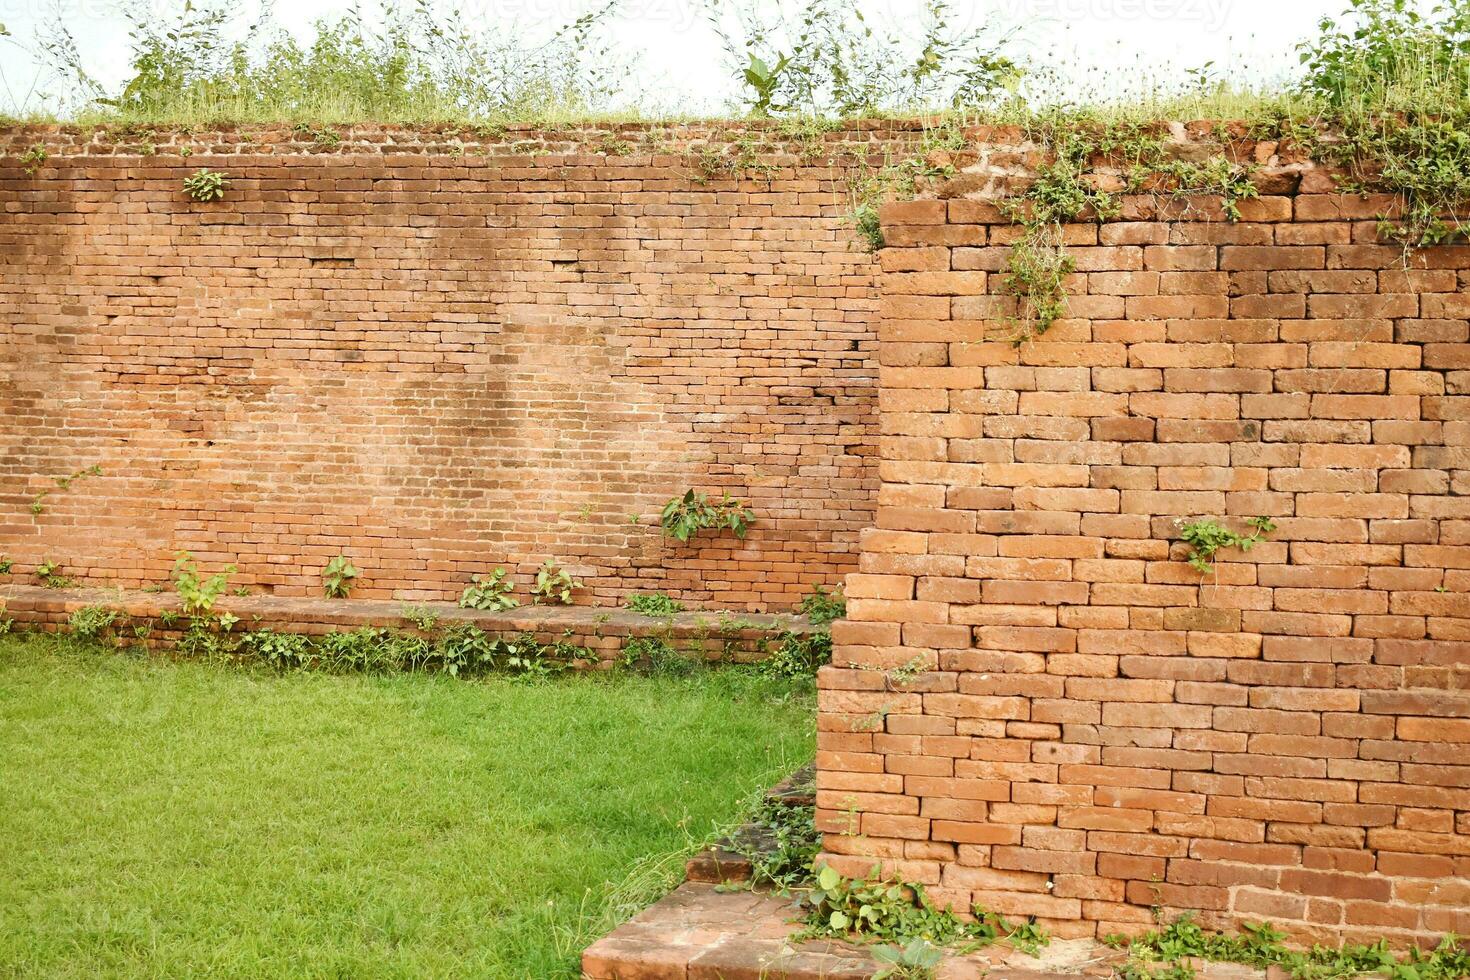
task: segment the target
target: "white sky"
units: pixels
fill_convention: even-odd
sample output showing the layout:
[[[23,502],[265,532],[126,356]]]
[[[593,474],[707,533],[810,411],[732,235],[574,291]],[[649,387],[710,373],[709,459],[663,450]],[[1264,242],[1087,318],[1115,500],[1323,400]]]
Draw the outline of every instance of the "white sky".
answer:
[[[1295,43],[1314,34],[1320,17],[1341,12],[1347,0],[952,0],[956,26],[1000,25],[1015,32],[1016,51],[1055,68],[1081,88],[1115,91],[1138,83],[1139,77],[1180,78],[1186,70],[1213,60],[1215,72],[1239,78],[1273,79],[1296,69]],[[735,91],[718,42],[703,13],[709,0],[622,0],[622,11],[612,23],[612,37],[636,59],[639,82],[659,105],[678,105],[684,112],[720,112]],[[29,44],[37,27],[58,11],[74,33],[89,71],[109,86],[120,80],[127,65],[128,39],[118,0],[0,0],[0,20],[18,40]],[[512,22],[537,35],[601,4],[591,0],[448,0],[445,5],[458,6],[470,22]],[[33,93],[39,69],[12,44],[0,46],[0,102],[37,108]],[[303,37],[314,18],[344,12],[351,0],[279,0],[275,13],[279,24]],[[861,8],[880,23],[913,24],[922,0],[858,0]],[[759,0],[769,7],[799,8],[797,0]],[[167,11],[183,0],[141,0]],[[254,10],[256,2],[242,0],[242,9]]]

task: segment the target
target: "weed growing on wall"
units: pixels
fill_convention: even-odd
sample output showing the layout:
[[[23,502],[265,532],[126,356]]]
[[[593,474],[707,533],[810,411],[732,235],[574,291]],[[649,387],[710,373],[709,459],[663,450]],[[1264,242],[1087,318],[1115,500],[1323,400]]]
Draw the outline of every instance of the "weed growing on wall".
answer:
[[[422,632],[430,632],[436,628],[441,618],[437,612],[424,605],[406,606],[400,610],[401,618]]]
[[[926,0],[915,31],[909,24],[886,27],[867,20],[851,4],[828,0],[806,0],[800,7],[710,2],[707,9],[725,47],[728,63],[742,85],[742,98],[751,114],[760,117],[789,113],[855,116],[945,107],[960,108],[989,103],[1019,75],[1018,65],[1000,53],[1004,38],[985,31],[958,32],[952,29],[953,11],[947,0]]]
[[[664,535],[684,543],[689,541],[698,531],[729,529],[742,539],[755,519],[754,512],[741,502],[726,494],[720,501],[711,501],[707,494],[690,489],[680,497],[671,498],[660,512],[660,522]]]
[[[1015,925],[998,915],[977,906],[971,909],[974,921],[963,920],[948,909],[934,906],[922,885],[877,879],[846,879],[828,865],[818,868],[810,892],[802,899],[807,908],[803,935],[905,945],[919,937],[940,946],[973,949],[1007,940],[1018,949],[1034,954],[1050,940],[1044,930],[1031,923]]]
[[[41,144],[34,144],[20,157],[24,173],[28,176],[34,176],[41,168],[49,157],[47,149]]]
[[[747,822],[756,833],[736,841],[736,850],[750,862],[752,870],[748,885],[752,888],[771,888],[783,894],[789,893],[791,889],[808,886],[812,878],[812,866],[822,846],[822,833],[816,829],[814,806],[792,806],[783,801],[762,797]]]
[[[172,581],[185,613],[195,617],[210,613],[218,600],[227,590],[229,576],[238,571],[234,565],[227,566],[223,571],[207,577],[201,575],[191,554],[187,551],[178,551],[172,572]]]
[[[537,572],[532,588],[533,602],[537,604],[568,605],[572,604],[574,590],[582,587],[583,583],[548,558]]]
[[[789,678],[814,677],[820,667],[830,663],[833,649],[830,630],[820,630],[811,633],[784,632],[779,636],[776,650],[757,664],[760,671],[769,675]]]
[[[203,203],[217,201],[223,198],[229,186],[229,178],[227,174],[202,168],[183,179],[183,189],[186,195],[195,201]]]
[[[874,980],[927,980],[935,976],[935,969],[943,960],[943,951],[922,937],[916,937],[903,946],[880,945],[873,950],[873,957],[881,965],[874,975]]]
[[[885,246],[878,209],[884,200],[911,198],[929,183],[955,176],[951,154],[964,150],[969,143],[965,134],[966,116],[959,115],[926,119],[916,150],[912,155],[888,158],[881,166],[862,167],[857,175],[848,181],[853,206],[848,219],[869,251],[876,251]]]
[[[90,641],[96,640],[121,617],[118,611],[98,605],[89,605],[76,610],[69,617],[68,626],[74,635],[82,639]]]
[[[1265,923],[1244,923],[1238,933],[1205,932],[1188,912],[1162,928],[1132,937],[1106,936],[1104,942],[1128,950],[1128,959],[1114,973],[1121,980],[1192,980],[1197,975],[1192,960],[1237,963],[1260,969],[1277,967],[1295,980],[1326,980],[1378,974],[1397,980],[1457,980],[1470,976],[1470,946],[1449,934],[1430,950],[1413,947],[1399,956],[1385,939],[1374,943],[1295,949],[1285,946],[1286,934]],[[874,879],[845,879],[830,867],[819,867],[807,898],[804,935],[904,945],[917,938],[961,951],[1000,942],[1036,957],[1051,940],[1046,931],[1034,922],[1013,922],[977,906],[971,909],[974,921],[962,921],[949,910],[935,907],[921,885]]]
[[[271,666],[281,670],[306,666],[311,648],[310,640],[306,635],[262,629],[247,632],[240,637],[241,648],[244,653],[260,659]]]
[[[1455,935],[1446,936],[1431,950],[1414,947],[1402,956],[1393,953],[1385,939],[1371,944],[1347,944],[1336,948],[1317,945],[1303,951],[1284,946],[1285,934],[1264,923],[1245,923],[1239,933],[1205,932],[1190,912],[1159,929],[1131,938],[1109,935],[1104,942],[1129,949],[1129,960],[1117,971],[1122,980],[1193,980],[1196,972],[1191,960],[1239,963],[1259,969],[1275,966],[1297,980],[1321,980],[1379,974],[1398,980],[1451,980],[1470,976],[1470,950]]]
[[[652,593],[635,593],[628,596],[625,601],[625,607],[631,611],[649,616],[668,617],[684,611],[684,605],[661,591]]]
[[[597,659],[588,649],[564,640],[544,645],[532,634],[499,635],[487,632],[470,623],[458,622],[440,630],[409,632],[383,627],[367,627],[312,636],[268,629],[248,630],[235,635],[215,621],[200,616],[192,619],[179,648],[190,655],[215,655],[262,662],[274,668],[322,671],[332,673],[386,673],[407,671],[467,678],[495,671],[529,679],[549,677],[572,664]]]
[[[77,583],[75,579],[62,573],[62,567],[59,562],[46,556],[36,567],[35,574],[40,583],[45,587],[51,589],[60,589],[74,587]]]
[[[1380,187],[1398,196],[1402,213],[1385,221],[1385,232],[1410,246],[1438,244],[1459,234],[1464,229],[1465,207],[1470,200],[1470,5],[1463,0],[1440,3],[1423,12],[1398,0],[1353,0],[1342,18],[1323,18],[1317,38],[1300,46],[1301,60],[1308,70],[1303,88],[1318,101],[1339,138],[1322,143],[1323,154],[1349,169],[1349,189]]]
[[[682,677],[693,673],[704,666],[703,657],[684,653],[678,650],[669,635],[661,633],[642,636],[629,636],[622,645],[620,664],[623,668],[651,676],[664,677]]]
[[[1106,120],[1090,112],[1056,113],[1029,121],[1025,134],[1045,157],[1025,191],[998,202],[1003,214],[1019,225],[1022,234],[1010,250],[1002,277],[1003,290],[1019,300],[1011,340],[1018,344],[1040,335],[1066,314],[1065,281],[1075,267],[1065,247],[1063,225],[1079,221],[1105,221],[1120,216],[1123,195],[1154,197],[1155,203],[1182,202],[1187,206],[1202,196],[1216,199],[1226,220],[1240,220],[1240,201],[1259,196],[1252,176],[1255,166],[1234,160],[1228,133],[1198,138],[1191,149],[1200,159],[1180,159],[1164,124]],[[1104,189],[1114,175],[1122,185],[1119,190]]]
[[[840,587],[830,592],[820,585],[815,585],[812,592],[802,599],[798,609],[816,626],[827,626],[846,615],[846,604],[845,597]]]
[[[100,476],[102,473],[101,464],[94,464],[68,475],[54,478],[56,490],[67,491],[75,482],[88,477]],[[47,498],[55,491],[47,487],[33,496],[29,508],[32,515],[38,517],[45,512]]]
[[[344,556],[337,556],[329,561],[322,574],[324,595],[329,598],[347,598],[361,572]]]
[[[459,604],[462,608],[503,611],[518,607],[521,603],[512,595],[515,585],[504,568],[497,567],[489,576],[474,576],[471,583],[462,593]]]
[[[623,60],[600,38],[611,4],[567,23],[549,37],[534,37],[526,27],[507,21],[479,22],[429,3],[353,5],[347,13],[317,20],[311,39],[303,43],[273,20],[268,4],[257,20],[245,24],[236,5],[223,0],[195,0],[181,5],[124,5],[130,41],[129,71],[118,88],[105,87],[86,68],[66,23],[57,17],[41,35],[38,52],[65,84],[76,121],[125,123],[291,122],[303,125],[303,133],[317,145],[332,146],[334,122],[479,122],[579,115],[604,107],[627,70]]]
[[[1246,533],[1237,532],[1212,519],[1202,519],[1178,524],[1179,537],[1190,549],[1187,561],[1194,568],[1204,574],[1208,574],[1214,570],[1213,562],[1218,551],[1232,547],[1248,552],[1277,528],[1275,524],[1269,517],[1253,517],[1246,521],[1250,531]]]

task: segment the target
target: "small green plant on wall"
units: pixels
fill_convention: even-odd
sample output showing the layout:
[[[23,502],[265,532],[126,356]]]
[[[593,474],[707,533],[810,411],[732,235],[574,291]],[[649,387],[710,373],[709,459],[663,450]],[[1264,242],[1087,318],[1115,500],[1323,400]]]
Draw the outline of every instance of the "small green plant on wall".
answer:
[[[707,494],[690,489],[682,496],[671,499],[661,511],[660,520],[664,535],[685,543],[700,531],[708,529],[720,530],[728,528],[739,538],[743,538],[754,520],[754,513],[743,503],[726,494],[720,501],[712,502]]]
[[[846,615],[846,602],[841,587],[829,593],[822,585],[813,585],[813,591],[802,599],[799,607],[802,614],[806,615],[815,626],[826,626]]]
[[[44,587],[52,589],[68,588],[76,584],[76,580],[63,574],[59,562],[50,558],[43,558],[36,568],[35,575]]]
[[[96,640],[121,617],[116,610],[96,605],[89,605],[76,610],[70,616],[68,624],[74,636],[86,640]]]
[[[57,488],[63,491],[68,490],[73,483],[87,477],[99,476],[103,473],[100,464],[94,464],[66,476],[56,477],[54,481]],[[46,504],[46,498],[54,491],[48,488],[37,493],[32,499],[29,509],[33,516],[39,517],[45,512]]]
[[[625,607],[631,611],[645,615],[662,617],[671,616],[684,611],[684,605],[661,591],[651,593],[635,593],[628,596],[625,602]]]
[[[458,604],[463,608],[500,611],[518,607],[521,603],[513,597],[514,585],[503,568],[497,567],[489,576],[475,576],[470,585],[463,592]]]
[[[49,155],[44,145],[38,143],[31,146],[21,157],[24,173],[28,176],[34,176],[45,163]]]
[[[537,604],[571,605],[574,589],[582,587],[583,583],[558,566],[548,558],[538,572],[532,589],[533,601]]]
[[[331,598],[347,598],[360,574],[359,570],[344,556],[339,555],[329,561],[323,572],[323,587],[325,596]]]
[[[858,235],[869,251],[875,252],[886,246],[877,208],[868,202],[854,207],[851,218]]]
[[[10,574],[13,567],[13,562],[8,556],[0,555],[0,574]]]
[[[184,178],[183,188],[187,196],[197,202],[206,203],[222,199],[229,186],[229,178],[226,173],[211,171],[205,167]]]
[[[227,591],[228,577],[236,572],[236,566],[230,565],[220,572],[206,578],[201,575],[191,554],[187,551],[178,551],[171,578],[185,612],[191,615],[207,614],[212,611],[219,597]]]
[[[1179,539],[1189,546],[1190,550],[1187,560],[1192,567],[1204,574],[1210,574],[1214,569],[1213,562],[1216,554],[1221,548],[1236,547],[1243,552],[1248,552],[1277,528],[1275,524],[1269,517],[1252,517],[1245,522],[1252,530],[1246,534],[1239,533],[1211,519],[1203,519],[1179,524]]]

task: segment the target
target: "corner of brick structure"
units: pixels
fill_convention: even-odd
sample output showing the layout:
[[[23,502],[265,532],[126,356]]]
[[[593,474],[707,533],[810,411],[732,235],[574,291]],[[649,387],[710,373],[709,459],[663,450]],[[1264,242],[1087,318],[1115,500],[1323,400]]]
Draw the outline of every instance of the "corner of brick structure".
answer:
[[[1138,931],[1153,925],[1155,908],[1197,911],[1207,927],[1270,919],[1301,941],[1423,942],[1470,926],[1470,497],[1470,398],[1463,393],[1470,362],[1470,249],[1460,244],[1405,254],[1376,236],[1388,198],[1338,195],[1328,173],[1258,146],[1263,191],[1230,223],[1212,202],[1123,197],[1122,219],[1063,228],[1076,271],[1066,279],[1068,311],[1046,334],[1017,347],[1005,340],[1016,303],[1002,282],[1012,229],[993,201],[1014,168],[982,158],[935,197],[883,208],[879,389],[883,432],[877,526],[863,533],[858,570],[847,578],[849,620],[834,627],[834,665],[820,675],[818,821],[827,834],[825,859],[851,877],[881,872],[924,884],[938,901],[1034,918],[1064,937]],[[1223,550],[1208,577],[1189,566],[1178,524],[1207,517],[1238,528],[1262,515],[1277,528],[1248,552]]]

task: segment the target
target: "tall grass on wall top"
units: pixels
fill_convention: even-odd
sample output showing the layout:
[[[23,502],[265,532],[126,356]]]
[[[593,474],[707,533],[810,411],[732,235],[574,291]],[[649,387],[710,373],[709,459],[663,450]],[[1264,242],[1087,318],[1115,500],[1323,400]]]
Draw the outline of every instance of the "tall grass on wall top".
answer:
[[[874,25],[851,0],[808,0],[803,6],[707,1],[707,12],[724,46],[728,65],[741,83],[741,99],[751,114],[760,117],[782,114],[847,117],[951,109],[970,109],[991,104],[1021,78],[1020,65],[1002,53],[1007,36],[985,29],[965,32],[954,29],[955,12],[949,0],[924,0],[915,31]]]
[[[1470,0],[1450,0],[1421,14],[1402,0],[1353,0],[1341,18],[1322,20],[1317,37],[1298,45],[1306,75],[1288,99],[1258,102],[1243,118],[1248,138],[1269,140],[1335,167],[1343,192],[1391,194],[1395,202],[1380,217],[1380,237],[1403,244],[1405,251],[1462,239],[1470,206]],[[1066,313],[1063,280],[1072,267],[1062,237],[1062,223],[1106,219],[1120,212],[1120,195],[1095,178],[1105,169],[1114,185],[1121,178],[1122,193],[1145,193],[1187,202],[1202,195],[1218,201],[1226,220],[1240,219],[1240,202],[1257,194],[1254,163],[1241,159],[1235,133],[1222,126],[1199,137],[1191,148],[1196,158],[1185,159],[1157,121],[1088,111],[1031,113],[1023,127],[1045,156],[1033,182],[1001,207],[1024,228],[1001,279],[1007,291],[1018,297],[1021,312],[1011,339],[1020,344],[1043,332]]]
[[[316,20],[311,38],[305,44],[281,29],[266,6],[258,20],[246,23],[230,0],[193,0],[165,6],[137,4],[123,7],[129,22],[130,60],[128,78],[116,90],[105,86],[89,71],[65,21],[55,16],[35,42],[36,52],[53,72],[64,115],[81,123],[178,124],[221,122],[476,122],[583,115],[606,107],[624,67],[600,35],[611,3],[573,21],[543,40],[533,40],[523,24],[467,20],[456,9],[443,12],[426,0],[410,4],[353,4],[345,14]]]
[[[1401,0],[1355,0],[1343,20],[1323,19],[1320,39],[1301,45],[1301,59],[1308,69],[1304,89],[1321,103],[1323,115],[1340,133],[1340,140],[1325,145],[1326,154],[1348,168],[1355,183],[1363,188],[1387,188],[1400,195],[1404,214],[1383,230],[1408,245],[1432,245],[1448,240],[1464,231],[1466,203],[1470,200],[1470,0],[1449,0],[1421,13]]]

